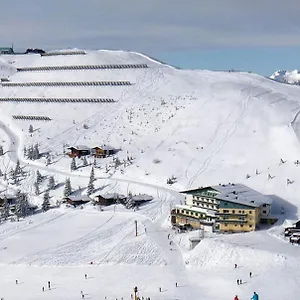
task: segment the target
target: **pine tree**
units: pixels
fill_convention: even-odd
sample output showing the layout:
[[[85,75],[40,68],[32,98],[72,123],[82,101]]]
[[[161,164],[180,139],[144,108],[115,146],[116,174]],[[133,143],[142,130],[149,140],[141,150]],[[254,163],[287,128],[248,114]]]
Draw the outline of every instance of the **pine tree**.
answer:
[[[87,195],[91,195],[94,192],[95,188],[93,182],[95,181],[94,168],[92,167],[90,175],[89,183],[87,189]]]
[[[35,144],[33,150],[33,159],[35,160],[40,158],[39,147],[38,149],[38,144]]]
[[[36,172],[36,182],[39,184],[42,182],[43,178],[40,172],[39,171],[38,169]]]
[[[40,193],[39,187],[39,183],[37,182],[35,182],[34,185],[35,191],[35,195],[39,195]]]
[[[50,176],[49,179],[48,186],[48,190],[53,190],[55,187],[55,181],[53,176]]]
[[[83,157],[83,166],[87,166],[88,164],[86,157]]]
[[[3,147],[4,146],[0,145],[0,156],[2,156],[4,154]]]
[[[22,194],[19,190],[18,192],[17,199],[16,210],[16,214],[18,218],[27,216],[28,212],[29,205],[28,201],[28,197],[27,194],[23,193]]]
[[[95,157],[94,160],[93,165],[96,166],[97,165],[97,161]]]
[[[29,127],[29,133],[33,133],[33,126],[31,124]]]
[[[71,194],[72,190],[71,185],[70,178],[66,178],[64,190],[64,197],[67,197]]]
[[[49,210],[50,206],[50,200],[49,202],[50,198],[49,193],[47,190],[44,194],[42,206],[43,211],[45,211]]]
[[[19,160],[17,160],[16,165],[14,172],[16,176],[20,175],[21,173],[21,169]]]
[[[24,158],[27,154],[27,150],[26,146],[24,146],[23,151]]]
[[[75,158],[73,156],[70,167],[71,171],[73,171],[77,169]]]
[[[0,177],[4,176],[3,175],[3,173],[1,169],[0,170]]]
[[[27,149],[27,158],[31,160],[35,159],[33,157],[33,147],[31,146],[30,145]]]
[[[51,161],[50,156],[47,156],[46,160],[46,164],[47,166],[51,164]]]
[[[6,198],[4,198],[3,207],[1,214],[1,218],[5,220],[7,220],[8,216],[9,218],[10,213],[10,209],[8,201]]]

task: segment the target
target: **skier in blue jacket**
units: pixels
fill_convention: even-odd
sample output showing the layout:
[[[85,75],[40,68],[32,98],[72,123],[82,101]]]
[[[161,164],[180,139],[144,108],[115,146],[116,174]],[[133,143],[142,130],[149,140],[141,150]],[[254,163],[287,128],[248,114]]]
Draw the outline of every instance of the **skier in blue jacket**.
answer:
[[[251,299],[252,300],[259,300],[259,297],[257,293],[255,291]]]

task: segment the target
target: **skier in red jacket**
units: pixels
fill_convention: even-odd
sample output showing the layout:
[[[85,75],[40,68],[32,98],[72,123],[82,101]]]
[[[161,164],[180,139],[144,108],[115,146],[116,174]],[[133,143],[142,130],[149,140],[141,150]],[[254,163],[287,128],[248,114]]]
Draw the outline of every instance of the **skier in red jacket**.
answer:
[[[239,300],[238,296],[236,295],[234,298],[234,300]]]

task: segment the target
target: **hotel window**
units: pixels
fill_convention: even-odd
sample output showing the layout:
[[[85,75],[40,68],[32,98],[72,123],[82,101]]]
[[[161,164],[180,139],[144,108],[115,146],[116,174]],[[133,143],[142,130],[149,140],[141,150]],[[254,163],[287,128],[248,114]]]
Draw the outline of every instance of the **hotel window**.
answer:
[[[233,215],[235,212],[235,210],[232,210]]]
[[[243,224],[241,224],[240,227],[243,227]]]
[[[263,213],[266,214],[268,212],[265,210],[263,210]]]
[[[252,211],[249,211],[249,214],[252,214]]]
[[[249,225],[250,228],[252,228],[252,225]]]

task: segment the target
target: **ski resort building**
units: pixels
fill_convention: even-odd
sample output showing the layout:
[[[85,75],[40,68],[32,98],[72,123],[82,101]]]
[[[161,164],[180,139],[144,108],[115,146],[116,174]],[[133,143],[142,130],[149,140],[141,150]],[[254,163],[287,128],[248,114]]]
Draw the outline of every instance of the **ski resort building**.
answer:
[[[94,202],[94,203],[98,205],[107,206],[111,205],[124,201],[126,198],[126,196],[116,193],[106,193],[108,194],[98,195],[96,196]]]
[[[92,148],[91,150],[91,154],[95,157],[99,158],[100,157],[104,157],[115,154],[117,151],[116,149],[110,146],[105,145],[103,146],[97,146]]]
[[[181,192],[185,195],[185,206],[176,206],[171,213],[171,220],[173,225],[181,226],[184,224],[190,224],[193,228],[197,228],[209,225],[212,231],[225,232],[244,232],[253,231],[259,228],[259,224],[263,222],[268,222],[271,211],[271,199],[264,195],[241,184],[230,184],[226,185],[211,186]]]
[[[91,201],[92,200],[89,196],[83,195],[71,195],[67,197],[65,197],[65,201],[70,204],[74,206],[74,207],[85,204]]]
[[[91,152],[89,147],[83,145],[79,145],[77,146],[72,146],[68,148],[66,148],[70,150],[71,151],[66,154],[70,157],[76,157],[80,158],[81,156],[85,156],[90,154],[90,152]]]

